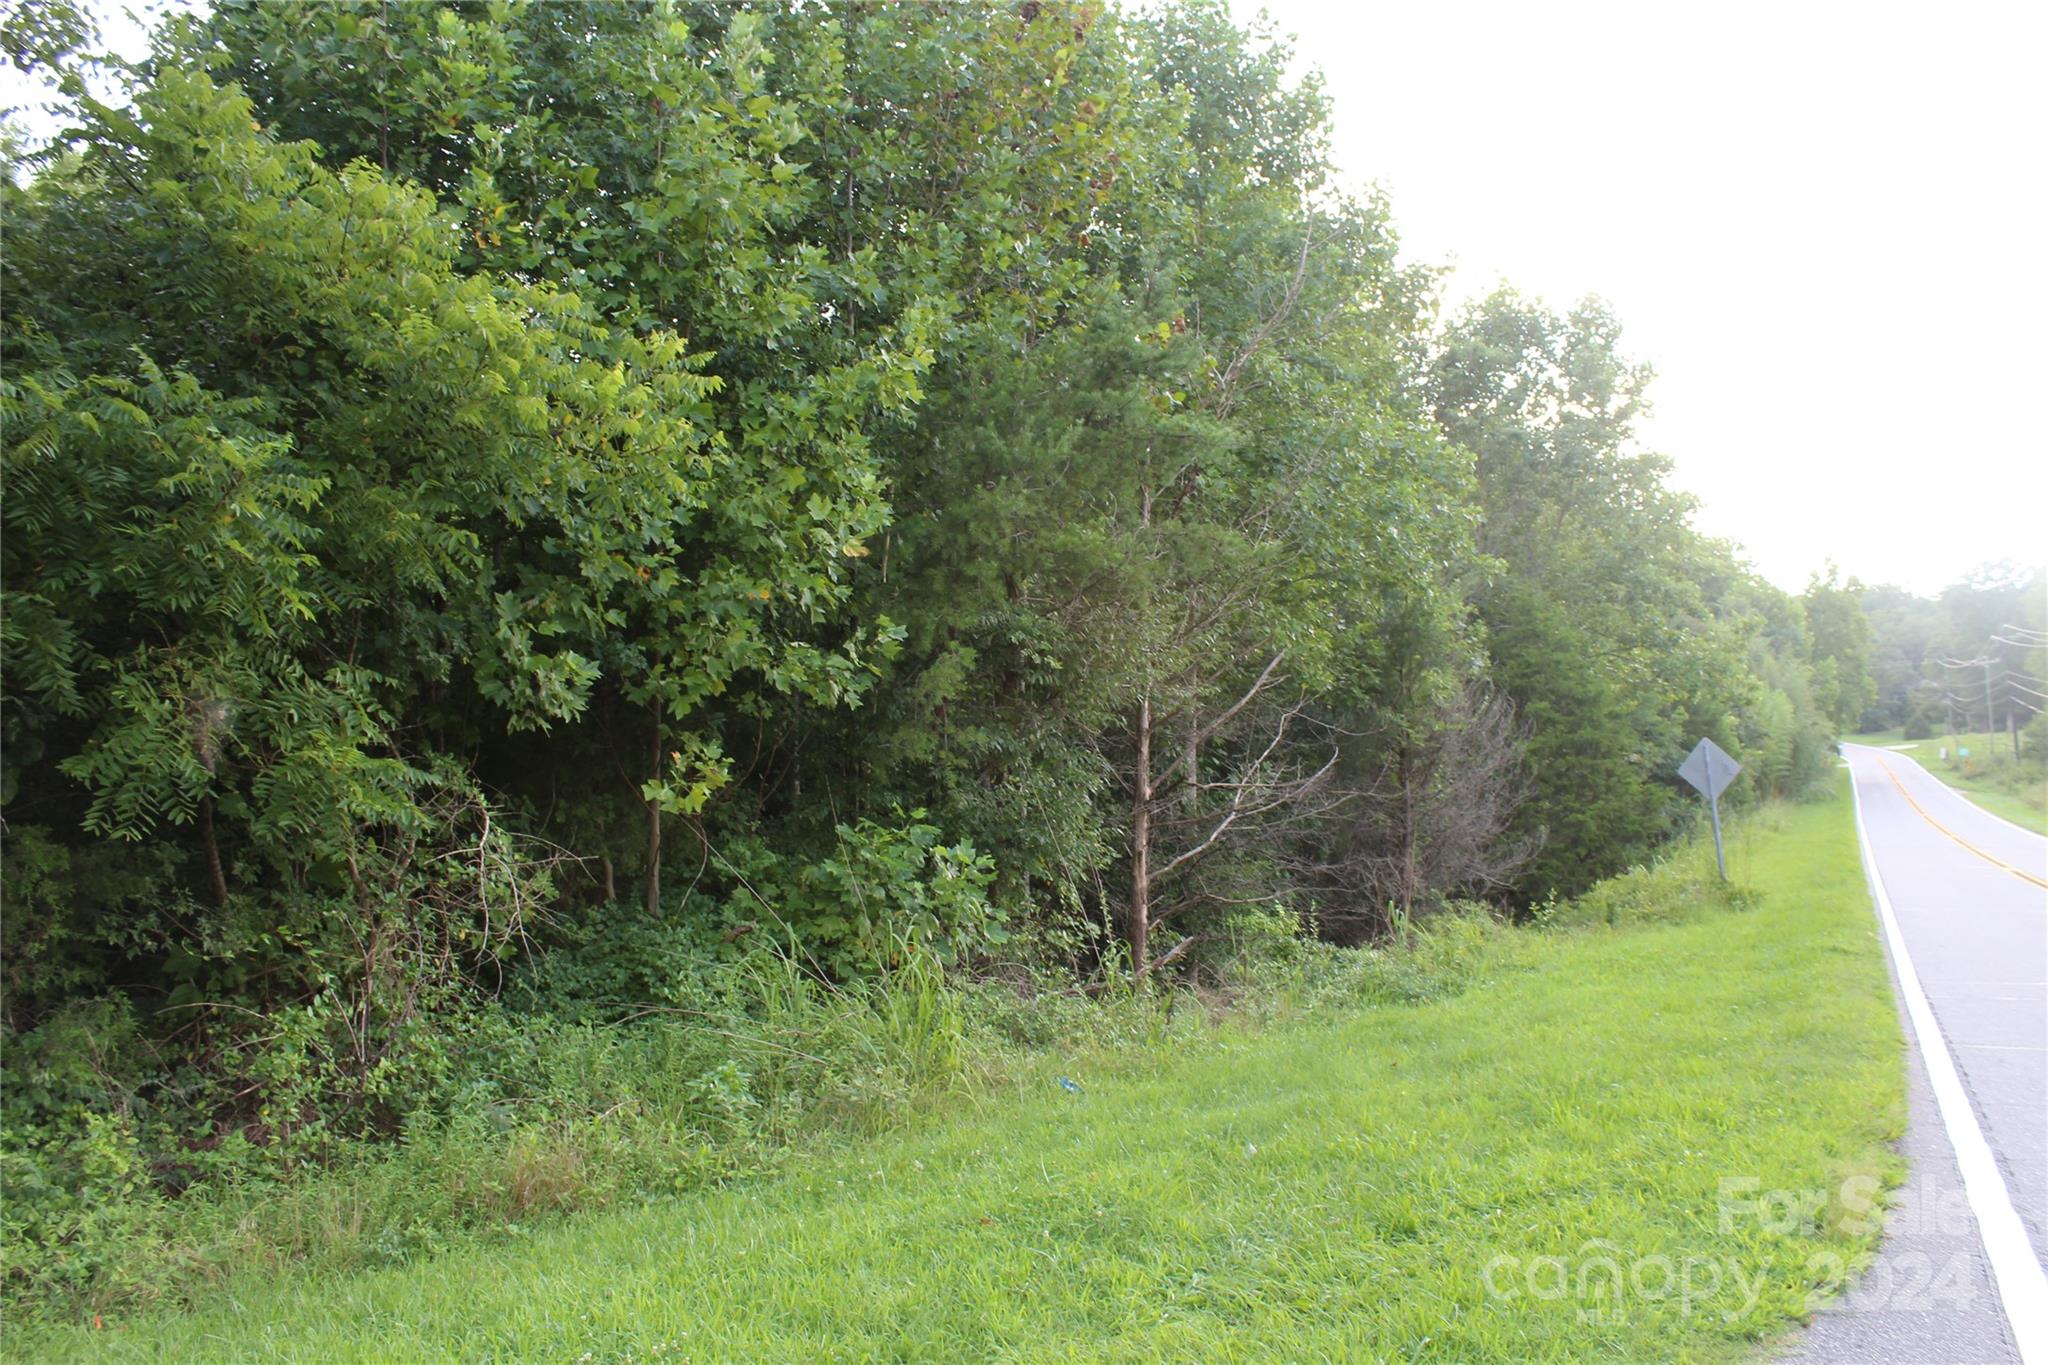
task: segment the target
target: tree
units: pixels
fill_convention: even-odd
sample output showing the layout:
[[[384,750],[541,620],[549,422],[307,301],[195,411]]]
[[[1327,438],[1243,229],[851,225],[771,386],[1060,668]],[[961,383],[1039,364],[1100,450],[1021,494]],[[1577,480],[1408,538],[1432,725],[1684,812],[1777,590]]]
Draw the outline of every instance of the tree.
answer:
[[[1704,540],[1688,524],[1691,502],[1665,485],[1667,462],[1635,449],[1632,436],[1650,374],[1621,356],[1618,324],[1605,306],[1591,300],[1564,317],[1504,291],[1474,306],[1447,327],[1430,373],[1434,410],[1448,437],[1474,454],[1483,523],[1478,545],[1503,568],[1474,591],[1496,682],[1513,699],[1527,725],[1535,794],[1517,818],[1517,831],[1543,841],[1517,887],[1524,895],[1571,894],[1647,855],[1688,809],[1670,774],[1692,743],[1704,736],[1733,747],[1736,716],[1756,695],[1745,665],[1747,625],[1709,594],[1741,579],[1726,548]]]
[[[1323,89],[1215,0],[1125,14],[1082,0],[988,6],[504,0],[393,5],[223,2],[168,23],[120,108],[65,80],[79,127],[3,189],[0,795],[6,803],[10,1026],[103,993],[148,1002],[149,1044],[214,1087],[193,1111],[292,1125],[307,1106],[366,1130],[398,1123],[389,1074],[441,1012],[484,1011],[510,955],[752,952],[758,915],[803,970],[835,981],[919,961],[972,970],[1017,921],[1027,951],[1079,974],[1206,969],[1240,913],[1359,937],[1458,893],[1536,899],[1646,857],[1693,809],[1669,771],[1699,735],[1754,748],[1755,790],[1794,791],[1814,766],[1821,694],[1846,711],[1854,630],[1831,597],[1798,609],[1694,531],[1661,461],[1633,444],[1646,379],[1597,303],[1561,315],[1504,293],[1433,331],[1432,274],[1401,265],[1386,203],[1332,187]],[[88,62],[89,26],[51,0],[9,15],[0,44],[18,65]]]
[[[211,941],[225,960],[247,949],[237,924],[252,893],[280,917],[271,950],[305,954],[279,984],[320,976],[353,959],[366,1014],[386,992],[394,939],[421,957],[400,974],[402,1010],[425,962],[440,977],[513,941],[545,880],[446,741],[449,711],[505,733],[550,730],[585,709],[617,627],[647,610],[673,566],[675,529],[702,509],[701,473],[717,461],[704,403],[714,385],[671,334],[612,334],[572,293],[459,273],[432,202],[363,165],[328,172],[305,144],[281,144],[254,126],[247,101],[199,75],[162,69],[132,114],[90,106],[81,151],[8,195],[6,528],[7,765],[17,816],[129,842],[188,830],[187,861],[141,924],[104,922],[76,933],[150,953]],[[466,891],[428,868],[453,846],[478,865]],[[344,889],[355,919],[339,922],[306,900],[322,885]]]
[[[1868,626],[1871,669],[1878,699],[1866,712],[1861,728],[1875,730],[1903,724],[1923,739],[1937,726],[1973,726],[1988,713],[1992,729],[2023,726],[2048,698],[2040,644],[2048,610],[2042,570],[2006,565],[1983,565],[1932,599],[1919,598],[1894,587],[1863,588],[1859,597]]]
[[[1456,598],[1434,587],[1470,535],[1458,494],[1464,469],[1424,422],[1401,368],[1415,338],[1423,281],[1394,267],[1383,206],[1323,194],[1320,95],[1286,87],[1284,52],[1246,43],[1219,6],[1191,6],[1124,23],[1129,59],[1143,75],[1111,116],[1131,134],[1122,167],[1086,233],[1093,283],[1059,328],[1029,333],[1024,347],[968,351],[938,367],[916,425],[887,443],[900,517],[884,542],[886,576],[866,585],[874,609],[909,624],[902,653],[855,733],[807,738],[807,782],[834,755],[832,787],[867,800],[927,804],[982,846],[1008,849],[997,894],[1089,960],[1112,925],[1142,973],[1154,963],[1153,929],[1171,923],[1184,953],[1210,917],[1242,899],[1293,897],[1275,854],[1313,810],[1313,779],[1332,759],[1329,701],[1350,686],[1334,665],[1402,597],[1422,613],[1458,614]]]
[[[1395,914],[1412,919],[1445,898],[1461,894],[1494,895],[1509,889],[1539,846],[1537,834],[1513,832],[1514,819],[1531,789],[1525,754],[1527,727],[1508,698],[1475,678],[1371,749],[1379,766],[1361,783],[1359,799],[1339,815],[1341,833],[1331,856],[1306,870],[1333,903],[1323,914],[1324,928],[1345,939],[1377,937],[1393,930]]]
[[[1855,728],[1860,731],[1878,731],[1911,724],[1920,709],[1912,694],[1923,679],[1928,654],[1942,625],[1939,604],[1889,584],[1863,587],[1858,601],[1869,623],[1871,675],[1875,696]]]
[[[1832,565],[1824,575],[1814,574],[1801,600],[1808,630],[1815,702],[1840,734],[1852,731],[1878,692],[1870,670],[1871,640],[1869,624],[1861,605],[1862,586],[1853,579],[1841,584]]]
[[[704,411],[711,436],[699,516],[677,536],[681,552],[635,631],[604,657],[599,709],[566,740],[588,755],[583,770],[608,774],[626,744],[648,755],[638,772],[606,789],[632,791],[646,806],[645,907],[659,910],[663,817],[695,812],[730,775],[726,732],[755,733],[784,697],[808,707],[851,704],[895,641],[894,622],[850,619],[848,594],[889,514],[879,439],[916,409],[937,343],[953,352],[1048,323],[1078,278],[1076,239],[1113,179],[1120,135],[1108,114],[1121,73],[1115,46],[1085,39],[1091,10],[1048,3],[1020,22],[985,23],[978,12],[941,6],[750,11],[713,6],[517,3],[478,13],[456,6],[357,5],[225,4],[206,21],[206,37],[283,135],[313,137],[330,166],[364,157],[427,186],[464,225],[462,267],[576,288],[622,336],[657,327],[689,333],[697,361],[718,375]],[[548,767],[515,747],[486,761],[508,786]],[[365,84],[360,70],[401,73]]]

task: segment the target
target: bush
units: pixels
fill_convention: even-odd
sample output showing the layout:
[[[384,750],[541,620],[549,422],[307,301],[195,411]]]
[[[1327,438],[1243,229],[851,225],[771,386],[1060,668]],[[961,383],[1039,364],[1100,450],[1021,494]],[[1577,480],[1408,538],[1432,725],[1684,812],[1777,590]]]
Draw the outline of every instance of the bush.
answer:
[[[773,852],[764,841],[751,837],[730,841],[718,852],[717,864],[730,881],[724,907],[725,937],[759,932],[782,942],[821,973],[839,981],[871,978],[905,961],[908,954],[928,952],[950,967],[1009,940],[1006,925],[986,893],[994,877],[994,862],[965,842],[948,845],[920,808],[888,825],[868,819],[837,826],[831,854],[809,861]]]
[[[610,1022],[651,1007],[696,1008],[711,994],[716,970],[762,947],[746,935],[720,934],[700,916],[652,918],[635,908],[603,906],[577,920],[560,922],[554,929],[554,944],[521,960],[508,977],[504,998],[517,1009],[581,1023]]]
[[[1291,1000],[1304,1010],[1414,1004],[1455,997],[1481,980],[1490,965],[1502,962],[1502,948],[1516,932],[1492,907],[1470,901],[1453,901],[1425,920],[1404,924],[1392,940],[1373,946],[1353,948],[1306,940],[1289,960],[1271,960],[1253,971],[1254,995]]]
[[[1754,893],[1734,881],[1722,880],[1717,867],[1711,835],[1697,832],[1655,864],[1635,866],[1602,882],[1572,900],[1540,907],[1535,918],[1546,926],[1566,929],[1599,926],[1614,928],[1680,921],[1709,909],[1745,909],[1754,904]],[[1776,818],[1770,807],[1744,817],[1748,821],[1768,821]],[[1801,795],[1803,799],[1824,799],[1824,789]]]
[[[1205,1036],[1234,1004],[1239,1022],[1256,1025],[1299,1012],[1422,1003],[1454,996],[1515,965],[1519,936],[1490,906],[1455,902],[1375,948],[1347,949],[1282,934],[1280,909],[1241,909],[1203,976],[1217,987],[1138,989],[1115,977],[1092,995],[1060,977],[963,982],[949,977],[937,954],[902,935],[881,949],[876,972],[838,985],[768,944],[706,946],[638,915],[620,915],[534,963],[503,999],[462,1012],[426,1010],[388,1068],[367,1073],[379,1102],[395,1110],[402,1142],[382,1141],[296,1090],[321,1070],[330,1021],[315,1004],[283,1015],[242,1046],[241,1073],[263,1077],[274,1108],[295,1094],[310,1108],[292,1137],[282,1124],[221,1127],[203,1101],[207,1087],[162,1071],[130,1004],[113,999],[77,1003],[8,1041],[8,1086],[0,1112],[4,1304],[14,1317],[66,1318],[185,1301],[234,1276],[337,1272],[411,1262],[467,1240],[518,1235],[534,1220],[684,1192],[733,1177],[772,1171],[833,1135],[871,1132],[1036,1052],[1134,1058]],[[1630,926],[1745,902],[1713,877],[1711,848],[1696,841],[1656,867],[1635,869],[1540,917],[1548,923]],[[656,951],[636,979],[630,964],[648,946]]]
[[[324,1049],[331,1022],[317,1003],[273,1015],[262,1044],[245,1043],[235,1071],[255,1079],[268,1099],[253,1120],[227,1132],[211,1131],[204,1105],[158,1110],[127,1077],[149,1077],[150,1056],[128,1005],[115,999],[78,1003],[8,1043],[9,1081],[0,1120],[5,1302],[14,1314],[67,1317],[188,1298],[220,1274],[299,1267],[329,1272],[410,1261],[458,1240],[544,1215],[676,1192],[779,1164],[786,1153],[834,1128],[871,1131],[959,1081],[970,1059],[966,999],[930,952],[902,944],[884,974],[840,988],[765,950],[735,962],[695,964],[687,1005],[650,1004],[628,1022],[596,1022],[496,1004],[429,1016],[366,1078],[365,1107],[395,1111],[403,1141],[394,1145],[338,1112]]]

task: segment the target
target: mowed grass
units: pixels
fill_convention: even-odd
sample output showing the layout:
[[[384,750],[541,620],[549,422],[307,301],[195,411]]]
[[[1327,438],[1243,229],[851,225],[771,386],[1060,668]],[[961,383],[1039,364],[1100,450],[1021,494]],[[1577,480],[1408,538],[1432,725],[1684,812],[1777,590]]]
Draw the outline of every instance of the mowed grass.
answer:
[[[1811,1293],[1868,1250],[1869,1234],[1839,1231],[1825,1199],[1849,1177],[1892,1174],[1887,1144],[1904,1123],[1899,1037],[1840,780],[1830,801],[1755,815],[1737,834],[1755,901],[1748,910],[1644,908],[1654,922],[1496,934],[1482,979],[1457,997],[1421,1005],[1338,1009],[1262,1030],[1223,1026],[1172,1053],[1075,1071],[1076,1095],[1039,1077],[973,1112],[843,1151],[802,1172],[564,1225],[529,1240],[338,1281],[234,1283],[199,1314],[10,1338],[22,1358],[561,1361],[794,1360],[1658,1360],[1738,1358],[1806,1313]],[[1788,1219],[1753,1217],[1747,1200],[1787,1191]]]
[[[1850,737],[1850,742],[1894,748],[1923,765],[1929,772],[1990,812],[2034,832],[2048,834],[2048,762],[2014,756],[2009,735],[1944,734],[1920,741],[1904,741],[1897,731]],[[1962,749],[1970,750],[1967,759],[1959,754]]]
[[[1933,741],[1908,741],[1903,738],[1903,729],[1894,728],[1890,730],[1855,734],[1842,737],[1845,742],[1879,747],[1912,744],[1930,743]]]

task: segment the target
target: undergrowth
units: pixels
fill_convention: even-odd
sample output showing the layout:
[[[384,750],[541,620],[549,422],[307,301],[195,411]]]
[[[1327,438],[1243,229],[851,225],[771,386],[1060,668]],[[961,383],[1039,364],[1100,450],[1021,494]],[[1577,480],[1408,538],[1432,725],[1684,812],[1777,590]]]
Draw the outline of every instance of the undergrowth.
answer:
[[[429,1044],[445,1053],[432,1103],[407,1118],[396,1142],[328,1141],[315,1159],[280,1163],[238,1134],[211,1151],[188,1151],[180,1189],[149,1166],[142,1113],[89,1113],[66,1134],[6,1133],[4,1283],[11,1320],[76,1321],[191,1305],[233,1279],[408,1265],[461,1245],[513,1242],[567,1213],[635,1205],[781,1169],[808,1154],[1036,1083],[1058,1066],[1140,1070],[1181,1044],[1225,1030],[1259,1030],[1305,1016],[1445,1000],[1516,964],[1527,934],[1480,905],[1462,904],[1401,928],[1389,942],[1352,949],[1261,932],[1184,983],[1138,990],[1114,984],[1092,992],[1023,973],[973,980],[914,950],[873,981],[835,987],[771,950],[710,966],[663,990],[664,1002],[625,1010],[543,1010],[514,990],[493,1006],[444,1022]],[[1741,902],[1743,893],[1702,876],[1698,843],[1539,915],[1539,927],[1626,926]],[[69,1084],[91,1090],[93,1076],[57,1074],[91,1053],[80,1037],[119,1035],[119,1019],[81,1016],[15,1042],[9,1062],[15,1097]]]
[[[782,975],[754,984],[787,1014],[777,1046],[829,1062],[846,1046],[893,1071],[904,1106],[860,1121],[891,1131],[854,1141],[845,1110],[780,1148],[784,1174],[666,1198],[619,1186],[616,1211],[564,1219],[542,1213],[451,1239],[449,1254],[355,1274],[234,1275],[192,1313],[111,1314],[82,1328],[27,1324],[7,1344],[22,1358],[324,1360],[986,1359],[1745,1360],[1845,1282],[1876,1240],[1870,1210],[1898,1169],[1885,1147],[1903,1122],[1900,1040],[1858,863],[1844,785],[1829,805],[1779,810],[1749,853],[1751,897],[1721,896],[1684,862],[1639,872],[1589,905],[1557,906],[1532,932],[1472,911],[1434,919],[1369,952],[1297,946],[1169,990],[1077,994],[994,981],[896,980],[901,1005],[834,999]],[[587,1144],[528,1158],[541,1176],[620,1160]],[[767,1149],[764,1099],[715,1150]],[[383,1178],[430,1179],[432,1151],[394,1157]],[[522,1137],[517,1132],[473,1157],[492,1171]]]

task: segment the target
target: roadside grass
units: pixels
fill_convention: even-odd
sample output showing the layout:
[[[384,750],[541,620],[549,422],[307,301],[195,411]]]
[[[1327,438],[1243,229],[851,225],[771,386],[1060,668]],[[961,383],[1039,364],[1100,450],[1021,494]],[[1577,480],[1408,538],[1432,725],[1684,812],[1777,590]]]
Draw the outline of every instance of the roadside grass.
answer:
[[[1912,743],[1912,748],[1900,750],[1941,780],[1996,815],[2038,833],[2048,834],[2048,761],[2014,756],[2009,735],[1946,733]],[[1850,736],[1850,742],[1885,746],[1905,743],[1892,731],[1882,736]]]
[[[1875,1233],[1857,1214],[1865,1192],[1897,1175],[1887,1144],[1904,1127],[1901,1042],[1856,855],[1845,783],[1837,776],[1826,802],[1759,811],[1740,824],[1739,889],[1722,895],[1702,844],[1555,912],[1539,933],[1455,920],[1422,942],[1456,970],[1391,974],[1386,954],[1305,954],[1285,1018],[1164,1029],[1149,1052],[1087,1052],[1017,1070],[969,1111],[825,1154],[786,1174],[602,1215],[398,1269],[345,1277],[235,1281],[193,1315],[11,1333],[6,1349],[21,1358],[632,1361],[765,1359],[1076,1360],[1257,1359],[1692,1360],[1740,1358],[1808,1312],[1812,1298],[1867,1256]]]

